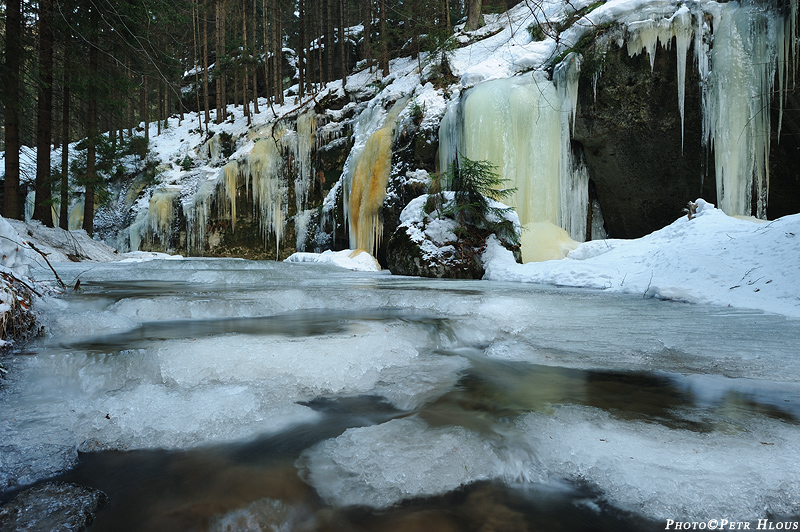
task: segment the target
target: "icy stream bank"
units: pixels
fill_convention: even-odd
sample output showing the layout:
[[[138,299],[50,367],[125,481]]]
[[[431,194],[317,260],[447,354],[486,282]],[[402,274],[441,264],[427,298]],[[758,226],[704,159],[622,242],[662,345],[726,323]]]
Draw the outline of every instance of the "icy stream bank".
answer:
[[[390,530],[388,515],[431,527],[443,519],[454,528],[504,518],[523,526],[545,519],[553,530],[577,518],[618,529],[663,528],[663,520],[726,518],[752,521],[768,515],[798,517],[800,438],[800,373],[795,362],[800,323],[781,316],[595,292],[501,283],[432,281],[346,271],[325,265],[191,259],[123,264],[62,264],[64,278],[82,276],[82,292],[49,302],[42,318],[51,336],[12,361],[12,379],[0,394],[0,474],[4,491],[71,468],[65,478],[104,490],[113,503],[97,517],[96,530],[153,530],[153,522],[174,530],[223,530],[227,523],[319,530],[348,523],[353,530]],[[464,504],[479,492],[486,506]]]

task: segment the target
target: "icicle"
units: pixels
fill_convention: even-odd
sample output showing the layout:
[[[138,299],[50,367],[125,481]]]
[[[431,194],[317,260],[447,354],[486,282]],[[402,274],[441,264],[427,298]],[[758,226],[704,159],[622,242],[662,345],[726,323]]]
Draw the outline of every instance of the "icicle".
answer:
[[[571,53],[555,68],[553,76],[561,101],[561,159],[559,177],[559,224],[575,241],[584,241],[586,237],[586,223],[588,204],[588,171],[582,161],[576,165],[573,157],[570,132],[574,130],[575,119],[577,112],[577,94],[581,63],[580,54]]]
[[[602,240],[608,238],[605,228],[605,224],[604,219],[599,201],[597,199],[593,199],[591,203],[591,240]]]
[[[678,83],[678,103],[681,122],[681,149],[683,152],[685,127],[685,121],[684,117],[685,113],[686,67],[688,52],[693,34],[692,16],[686,6],[681,6],[672,19],[672,27],[676,42],[676,50]]]
[[[186,220],[187,234],[187,249],[190,255],[195,255],[202,256],[204,251],[206,228],[210,219],[211,206],[216,189],[216,181],[213,179],[205,179],[192,197],[183,203],[184,216]]]
[[[214,165],[220,161],[221,153],[221,144],[219,132],[211,137],[207,143],[207,147],[209,159],[209,164]]]
[[[714,151],[718,204],[728,214],[751,215],[752,190],[756,193],[756,215],[765,218],[769,179],[768,166],[770,128],[769,111],[776,73],[781,92],[787,81],[788,49],[797,46],[794,36],[795,19],[782,18],[776,10],[750,4],[729,3],[713,3],[679,7],[670,18],[629,22],[627,43],[628,53],[632,56],[647,50],[653,68],[655,51],[659,43],[667,48],[675,37],[678,71],[678,102],[683,138],[687,55],[693,36],[702,91],[703,137],[706,148]],[[792,0],[791,9],[796,13],[797,0]]]
[[[577,100],[582,58],[581,55],[573,52],[568,54],[555,68],[554,73],[554,80],[562,93],[562,104],[561,108],[562,112],[570,117],[571,127],[573,133],[577,111]]]
[[[304,210],[296,214],[294,218],[296,237],[296,250],[302,252],[306,251],[306,243],[308,236],[309,223],[315,210]]]
[[[135,221],[129,228],[129,235],[131,250],[135,251],[141,249],[142,240],[153,243],[155,236],[163,246],[163,251],[168,251],[168,243],[171,236],[172,224],[174,220],[174,202],[178,195],[178,190],[166,189],[153,192],[147,208],[139,212]]]
[[[222,170],[222,183],[223,189],[228,200],[228,210],[225,214],[230,217],[232,230],[235,230],[237,215],[236,203],[237,191],[237,182],[239,174],[238,162],[234,160],[227,163]]]
[[[348,207],[350,200],[354,170],[369,138],[375,132],[385,123],[386,113],[379,100],[373,100],[372,104],[360,113],[353,129],[353,145],[345,162],[340,180],[342,188],[344,223],[350,227],[350,211]]]
[[[448,170],[449,166],[457,161],[459,150],[463,149],[462,129],[463,125],[461,98],[454,98],[447,103],[446,110],[439,127],[439,171],[444,172]]]
[[[314,147],[314,140],[317,123],[317,116],[312,110],[310,112],[300,115],[297,120],[297,146],[295,156],[298,172],[297,176],[294,183],[295,190],[296,210],[299,213],[305,209],[308,198],[308,194],[311,182],[312,174],[311,154]]]
[[[245,167],[243,173],[252,184],[252,190],[254,206],[265,242],[271,234],[275,236],[277,254],[283,235],[288,205],[288,190],[286,182],[282,175],[283,161],[279,148],[282,140],[287,133],[285,129],[279,129],[276,124],[267,137],[259,140],[255,144],[253,149],[244,160]]]
[[[637,55],[644,49],[649,56],[651,67],[651,72],[654,68],[655,57],[659,39],[659,25],[653,20],[643,20],[628,24],[629,37],[627,41],[627,47],[630,58]]]

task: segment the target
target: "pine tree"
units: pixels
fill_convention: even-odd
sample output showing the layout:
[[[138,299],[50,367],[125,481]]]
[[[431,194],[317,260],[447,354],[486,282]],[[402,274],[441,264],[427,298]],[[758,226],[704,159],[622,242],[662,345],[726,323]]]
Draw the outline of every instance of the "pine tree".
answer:
[[[496,171],[496,166],[488,161],[476,161],[459,154],[458,165],[452,165],[443,177],[447,187],[454,192],[454,202],[447,213],[455,218],[462,234],[466,234],[468,225],[490,230],[505,240],[518,245],[519,241],[513,223],[506,219],[505,215],[514,209],[507,207],[498,207],[490,203],[489,199],[500,200],[510,196],[517,190],[513,188],[500,188],[507,180],[499,176]]]

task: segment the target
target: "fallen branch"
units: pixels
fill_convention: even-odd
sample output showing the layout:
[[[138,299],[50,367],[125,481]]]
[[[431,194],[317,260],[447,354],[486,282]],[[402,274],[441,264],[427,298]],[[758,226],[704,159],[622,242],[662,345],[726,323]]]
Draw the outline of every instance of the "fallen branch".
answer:
[[[47,258],[47,254],[37,248],[33,243],[29,241],[25,243],[34,251],[40,254],[43,258],[53,273],[54,273],[55,277],[62,289],[66,289],[66,286],[57,273]]]
[[[9,283],[16,282],[22,285],[27,289],[36,295],[42,298],[42,294],[36,290],[30,285],[12,273],[10,272],[0,272],[0,275],[8,281]]]

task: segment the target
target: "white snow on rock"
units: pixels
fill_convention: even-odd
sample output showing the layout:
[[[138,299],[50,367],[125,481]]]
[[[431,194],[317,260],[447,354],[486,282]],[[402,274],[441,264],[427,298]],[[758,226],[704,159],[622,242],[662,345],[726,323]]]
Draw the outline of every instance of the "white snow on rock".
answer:
[[[398,228],[405,230],[411,241],[418,245],[422,253],[422,259],[432,264],[438,263],[446,264],[450,261],[449,256],[457,240],[458,224],[451,214],[445,214],[454,210],[455,192],[445,190],[442,194],[442,206],[429,213],[425,211],[429,196],[425,194],[413,199],[403,210],[400,215],[401,224]],[[519,219],[515,211],[509,210],[503,213],[504,220],[511,222],[517,235],[521,231]],[[494,209],[506,210],[509,206],[487,197],[489,206]],[[495,213],[489,213],[487,219],[494,223],[501,222],[499,215]]]
[[[758,309],[800,318],[800,285],[797,281],[800,258],[800,215],[791,215],[765,224],[728,216],[703,200],[698,200],[698,213],[694,218],[682,217],[666,227],[639,239],[629,240],[615,239],[592,241],[581,244],[564,259],[537,263],[517,264],[510,253],[495,242],[490,245],[484,257],[486,269],[485,279],[549,284],[592,288],[688,302]]]
[[[92,238],[83,230],[76,230],[68,231],[58,228],[47,227],[34,220],[26,222],[4,219],[27,248],[26,255],[28,263],[36,269],[49,270],[40,253],[31,249],[30,243],[47,256],[47,260],[52,264],[68,262],[81,262],[85,261],[94,262],[131,261],[151,260],[157,258],[182,258],[163,253],[143,252],[118,253],[115,249],[103,242]]]
[[[285,262],[302,263],[324,263],[355,271],[381,271],[380,266],[375,258],[367,252],[362,250],[348,250],[335,251],[327,250],[321,253],[301,252],[296,252],[286,259]]]
[[[3,255],[0,259],[0,267],[5,270],[9,270],[18,276],[27,276],[31,262],[26,251],[27,246],[22,238],[14,227],[4,218],[0,217],[0,251]]]

